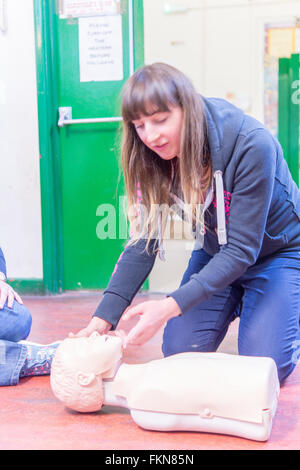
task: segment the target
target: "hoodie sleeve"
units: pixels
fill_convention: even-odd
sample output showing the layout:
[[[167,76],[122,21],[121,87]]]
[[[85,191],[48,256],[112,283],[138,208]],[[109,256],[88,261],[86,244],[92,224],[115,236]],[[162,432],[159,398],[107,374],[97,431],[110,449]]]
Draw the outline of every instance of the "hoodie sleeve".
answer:
[[[146,245],[146,240],[141,240],[135,245],[127,245],[121,255],[116,265],[108,285],[104,293],[103,297],[94,314],[94,316],[102,318],[112,324],[112,329],[115,329],[124,311],[130,304],[132,300],[147,278],[153,267],[156,256],[154,252],[154,240],[149,246],[149,254],[145,251]]]
[[[6,269],[6,263],[2,249],[0,247],[0,272],[4,273],[6,277],[7,272]]]
[[[222,246],[220,250],[199,273],[194,274],[186,284],[170,294],[178,304],[183,314],[197,304],[210,298],[213,294],[229,285],[243,274],[252,265],[256,263],[262,244],[273,191],[277,153],[275,143],[271,135],[265,130],[261,128],[251,132],[247,135],[240,136],[239,148],[236,152],[235,172],[233,189],[231,196],[230,214],[228,219],[227,230],[228,237],[227,244]]]

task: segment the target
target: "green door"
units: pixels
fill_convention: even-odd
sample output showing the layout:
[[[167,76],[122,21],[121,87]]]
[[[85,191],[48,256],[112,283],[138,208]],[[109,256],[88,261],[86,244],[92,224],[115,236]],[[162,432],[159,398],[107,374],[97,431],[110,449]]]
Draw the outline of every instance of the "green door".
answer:
[[[120,180],[119,149],[118,135],[121,123],[113,118],[120,118],[120,93],[123,85],[132,72],[143,64],[143,9],[142,0],[127,0],[120,3],[121,13],[100,15],[65,17],[64,12],[53,10],[51,31],[53,50],[56,88],[57,120],[55,129],[57,149],[55,185],[54,189],[60,200],[58,204],[61,210],[56,212],[61,221],[56,225],[60,228],[55,243],[61,244],[56,251],[60,259],[61,270],[56,270],[62,278],[58,284],[65,290],[84,289],[101,289],[106,287],[114,267],[126,241],[122,197],[124,193],[122,176]],[[111,4],[119,2],[82,2],[82,4]],[[45,171],[42,186],[47,185]]]

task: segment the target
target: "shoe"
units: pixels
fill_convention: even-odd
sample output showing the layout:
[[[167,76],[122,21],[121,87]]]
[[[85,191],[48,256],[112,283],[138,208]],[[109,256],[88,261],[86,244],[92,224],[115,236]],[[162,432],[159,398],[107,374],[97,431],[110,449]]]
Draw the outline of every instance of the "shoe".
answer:
[[[25,345],[27,349],[27,353],[25,361],[19,376],[22,377],[45,375],[50,374],[51,364],[57,348],[62,341],[59,341],[44,345],[28,341],[20,341],[19,344]]]

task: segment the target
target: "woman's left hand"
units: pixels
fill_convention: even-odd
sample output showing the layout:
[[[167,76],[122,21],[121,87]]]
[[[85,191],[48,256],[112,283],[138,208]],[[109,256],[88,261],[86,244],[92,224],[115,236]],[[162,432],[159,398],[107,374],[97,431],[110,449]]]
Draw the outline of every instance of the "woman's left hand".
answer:
[[[181,312],[179,307],[175,300],[171,297],[169,297],[162,300],[154,300],[141,303],[127,310],[122,317],[122,320],[128,320],[137,315],[141,316],[138,323],[130,330],[124,342],[124,348],[129,344],[139,345],[143,344],[154,336],[166,321],[173,317],[178,316]]]

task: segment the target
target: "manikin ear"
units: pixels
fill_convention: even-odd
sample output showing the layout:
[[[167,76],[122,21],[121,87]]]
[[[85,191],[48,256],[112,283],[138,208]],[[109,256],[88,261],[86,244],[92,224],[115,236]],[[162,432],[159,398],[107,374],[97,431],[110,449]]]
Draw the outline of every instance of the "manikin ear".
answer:
[[[82,372],[78,372],[76,375],[76,379],[78,384],[82,386],[87,386],[91,384],[91,383],[95,378],[95,374],[93,373],[89,373],[89,374]]]

